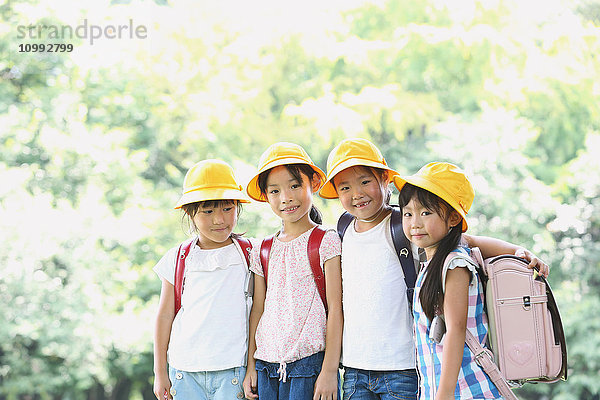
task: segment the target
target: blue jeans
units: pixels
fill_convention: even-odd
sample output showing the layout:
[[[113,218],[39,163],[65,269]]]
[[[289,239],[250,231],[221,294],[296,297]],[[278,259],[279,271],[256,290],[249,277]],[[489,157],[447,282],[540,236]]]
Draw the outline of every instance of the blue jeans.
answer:
[[[257,359],[256,362],[258,394],[260,400],[313,400],[314,386],[321,369],[324,356],[324,352],[320,352],[294,362],[288,363],[285,367],[285,383],[280,377],[280,365],[276,363],[269,363]],[[338,399],[340,399],[340,383],[338,374]]]
[[[344,367],[343,400],[389,400],[393,399],[412,400],[417,400],[418,384],[418,379],[416,370],[412,369],[392,371],[371,371]]]
[[[246,367],[238,367],[219,371],[197,372],[188,372],[169,367],[169,376],[171,383],[171,394],[174,400],[231,400],[244,398],[244,393],[242,385],[246,370]]]

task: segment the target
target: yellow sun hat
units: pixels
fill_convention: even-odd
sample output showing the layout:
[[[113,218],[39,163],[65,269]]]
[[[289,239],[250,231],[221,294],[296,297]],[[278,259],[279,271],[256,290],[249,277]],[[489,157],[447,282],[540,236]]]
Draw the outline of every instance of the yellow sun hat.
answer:
[[[307,164],[318,174],[321,184],[325,179],[325,175],[323,171],[315,165],[305,150],[300,146],[296,144],[287,142],[280,142],[272,145],[261,155],[258,165],[258,172],[249,182],[246,189],[247,193],[252,199],[263,202],[267,201],[266,197],[260,190],[258,183],[259,175],[264,172],[275,167],[290,164]]]
[[[248,203],[250,202],[244,194],[242,186],[237,183],[234,176],[234,172],[231,166],[223,161],[215,159],[207,159],[197,163],[188,170],[184,179],[182,195],[174,209],[181,208],[183,205],[198,202],[212,200],[236,200],[243,203]]]
[[[351,167],[358,166],[372,167],[390,171],[389,180],[393,176],[398,175],[398,172],[390,168],[387,164],[382,154],[376,146],[366,139],[358,138],[343,139],[329,154],[327,164],[327,176],[324,184],[319,193],[321,197],[328,199],[339,198],[332,181],[337,174],[346,169]]]
[[[462,228],[462,232],[466,231],[468,227],[466,220],[466,216],[472,205],[474,198],[474,191],[472,186],[463,170],[457,166],[446,162],[432,162],[422,167],[416,174],[409,176],[395,176],[392,181],[400,191],[406,182],[424,189],[436,195],[444,200],[463,217]]]

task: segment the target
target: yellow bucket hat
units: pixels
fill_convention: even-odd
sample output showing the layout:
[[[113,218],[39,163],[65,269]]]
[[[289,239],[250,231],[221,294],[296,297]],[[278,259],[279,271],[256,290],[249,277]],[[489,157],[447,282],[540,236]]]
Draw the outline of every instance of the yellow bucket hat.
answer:
[[[432,162],[421,168],[416,174],[409,176],[395,176],[392,181],[400,191],[406,182],[433,193],[443,199],[463,217],[462,228],[462,232],[466,231],[468,227],[466,220],[466,215],[471,207],[474,199],[474,190],[463,170],[455,165],[444,162]]]
[[[261,156],[258,165],[258,172],[249,182],[246,189],[248,195],[253,199],[258,201],[267,202],[266,197],[262,194],[258,185],[258,178],[260,174],[275,167],[290,164],[308,164],[317,173],[321,182],[325,181],[325,175],[323,171],[315,165],[305,150],[300,146],[296,144],[285,142],[281,142],[271,145]]]
[[[327,163],[327,176],[324,184],[319,193],[321,197],[328,199],[339,198],[332,181],[337,174],[346,169],[355,166],[361,166],[372,167],[386,170],[390,172],[391,177],[399,174],[388,166],[382,154],[376,146],[368,140],[360,138],[353,138],[349,139],[345,139],[330,152]]]
[[[208,159],[199,162],[189,169],[184,179],[183,190],[182,196],[175,207],[175,209],[181,208],[183,205],[198,202],[212,200],[236,200],[246,204],[250,202],[245,195],[242,187],[236,182],[232,167],[223,161],[215,159]]]

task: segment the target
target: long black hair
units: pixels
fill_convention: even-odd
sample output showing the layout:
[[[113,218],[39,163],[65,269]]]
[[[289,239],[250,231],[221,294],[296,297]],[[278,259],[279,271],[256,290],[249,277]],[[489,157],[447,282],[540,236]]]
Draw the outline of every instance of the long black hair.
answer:
[[[312,167],[307,164],[287,164],[284,165],[296,181],[297,180],[301,186],[303,181],[301,174],[305,174],[311,183],[315,179],[320,180],[319,176]],[[258,185],[261,193],[266,197],[267,195],[267,179],[272,169],[270,169],[259,174],[258,181]],[[322,214],[313,204],[308,215],[312,221],[320,225],[322,224]]]
[[[444,296],[442,288],[442,273],[445,260],[448,254],[456,248],[461,240],[462,228],[462,224],[460,221],[456,226],[452,227],[449,232],[439,243],[433,257],[429,262],[427,274],[425,276],[420,290],[419,299],[425,314],[431,322],[435,315],[443,313],[443,308]],[[427,209],[440,215],[443,219],[448,220],[453,209],[447,202],[436,195],[422,188],[406,183],[401,190],[399,196],[399,203],[401,207],[405,207],[413,198]]]

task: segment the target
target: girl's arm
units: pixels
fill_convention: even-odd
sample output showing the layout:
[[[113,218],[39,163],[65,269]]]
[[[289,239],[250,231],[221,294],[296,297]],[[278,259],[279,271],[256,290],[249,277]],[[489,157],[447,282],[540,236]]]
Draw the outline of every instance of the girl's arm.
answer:
[[[326,286],[326,298],[328,306],[325,353],[321,371],[315,384],[313,400],[326,399],[337,400],[338,378],[338,373],[341,349],[343,321],[342,304],[341,261],[341,257],[337,256],[328,260],[324,264],[324,271]]]
[[[448,271],[446,276],[444,300],[443,308],[446,327],[446,333],[444,337],[442,359],[441,375],[438,390],[436,394],[435,400],[445,400],[456,399],[454,394],[457,384],[458,376],[462,361],[465,342],[468,308],[468,289],[471,277],[471,273],[467,268],[459,267]]]
[[[258,324],[263,313],[266,294],[266,285],[264,277],[254,274],[254,291],[252,307],[250,314],[249,321],[248,352],[246,374],[243,383],[244,392],[247,399],[258,398],[257,385],[257,372],[255,368],[255,360],[253,356],[256,350],[256,341],[255,336]]]
[[[173,399],[170,393],[171,383],[168,375],[167,364],[167,352],[173,320],[175,316],[174,311],[174,286],[166,280],[162,278],[161,292],[157,316],[155,321],[154,344],[154,372],[155,376],[153,388],[153,391],[158,400]]]
[[[541,275],[548,276],[549,272],[549,266],[531,252],[523,247],[498,239],[484,236],[474,236],[466,234],[462,234],[469,247],[479,247],[484,258],[492,257],[504,254],[513,254],[529,261],[529,268],[538,267]]]

